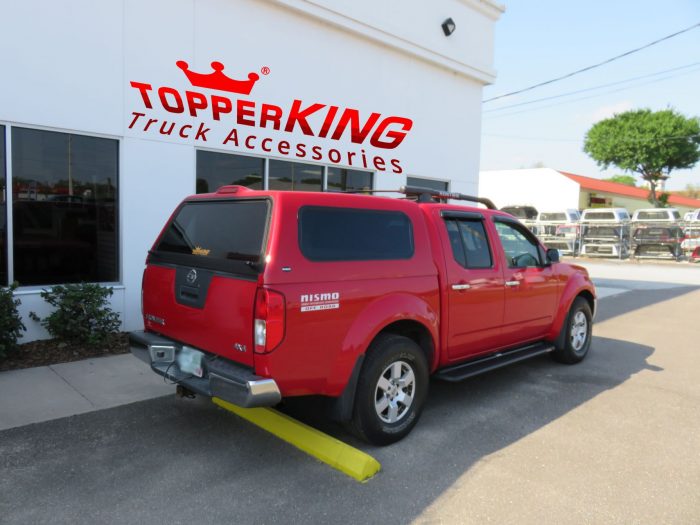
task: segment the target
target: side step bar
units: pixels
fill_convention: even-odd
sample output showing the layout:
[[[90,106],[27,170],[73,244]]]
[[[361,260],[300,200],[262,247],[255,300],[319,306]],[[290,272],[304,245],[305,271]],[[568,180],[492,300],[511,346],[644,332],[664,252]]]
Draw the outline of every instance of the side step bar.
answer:
[[[555,347],[552,343],[546,342],[542,342],[522,347],[512,349],[482,357],[463,363],[444,368],[436,372],[435,377],[442,380],[450,382],[456,382],[514,363],[539,355],[553,351]]]

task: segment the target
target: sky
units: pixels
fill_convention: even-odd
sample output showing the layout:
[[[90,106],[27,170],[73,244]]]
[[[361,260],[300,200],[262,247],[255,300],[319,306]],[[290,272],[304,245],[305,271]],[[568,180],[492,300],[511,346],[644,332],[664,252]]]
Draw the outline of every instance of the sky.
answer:
[[[612,167],[605,172],[582,151],[585,133],[596,122],[627,110],[643,108],[658,110],[670,107],[686,116],[700,116],[700,27],[604,66],[534,90],[483,104],[481,170],[525,168],[540,165],[591,177],[604,178],[625,172]],[[566,0],[503,0],[506,10],[496,24],[495,39],[495,56],[496,82],[483,90],[484,100],[560,76],[626,52],[700,22],[700,0]],[[665,189],[680,190],[690,183],[700,185],[700,162],[693,169],[672,171]],[[558,98],[510,108],[506,106],[615,83],[615,85]]]

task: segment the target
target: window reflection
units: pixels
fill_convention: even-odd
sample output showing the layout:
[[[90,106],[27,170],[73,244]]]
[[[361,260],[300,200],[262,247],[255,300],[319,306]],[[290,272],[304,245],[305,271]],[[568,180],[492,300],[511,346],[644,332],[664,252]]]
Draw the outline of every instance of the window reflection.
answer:
[[[443,181],[413,177],[407,177],[407,186],[414,186],[441,191],[448,191],[449,187],[449,183],[447,181]]]
[[[118,280],[117,184],[118,174],[118,141],[114,140],[62,133],[12,127],[12,179],[14,254],[14,278],[22,285],[42,285],[85,281],[101,282]]]
[[[372,173],[367,171],[353,170],[335,167],[328,167],[328,178],[327,185],[328,191],[351,191],[368,190],[372,189]]]
[[[323,169],[321,166],[299,163],[276,160],[269,160],[269,190],[317,191],[321,191],[322,187],[322,179]]]
[[[203,193],[214,192],[220,187],[226,185],[239,185],[254,189],[262,190],[263,186],[264,159],[260,158],[224,153],[220,153],[198,150],[196,160],[196,193]]]

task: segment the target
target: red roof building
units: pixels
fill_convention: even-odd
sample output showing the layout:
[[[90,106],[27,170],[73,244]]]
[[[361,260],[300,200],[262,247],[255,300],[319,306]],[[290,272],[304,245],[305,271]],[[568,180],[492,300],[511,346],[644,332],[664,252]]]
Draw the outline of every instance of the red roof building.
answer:
[[[521,205],[530,205],[541,211],[554,211],[564,209],[583,209],[595,207],[616,207],[625,208],[631,213],[638,209],[652,207],[648,200],[649,189],[630,186],[548,168],[497,170],[480,172],[479,183],[479,195],[493,200],[498,207]],[[700,209],[700,200],[679,195],[671,194],[668,202],[671,207],[677,208],[682,215],[691,210]]]
[[[645,188],[634,187],[627,185],[593,178],[574,174],[562,171],[558,172],[578,183],[582,190],[604,194],[631,197],[635,199],[641,199],[648,203],[647,198],[648,198],[649,190]],[[700,208],[700,200],[678,195],[671,193],[668,200],[669,205],[676,207],[693,209]]]

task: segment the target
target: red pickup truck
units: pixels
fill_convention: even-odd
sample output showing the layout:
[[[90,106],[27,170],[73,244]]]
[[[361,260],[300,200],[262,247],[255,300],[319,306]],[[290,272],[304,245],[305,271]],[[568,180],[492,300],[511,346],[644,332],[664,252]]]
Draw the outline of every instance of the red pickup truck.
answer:
[[[180,393],[214,396],[244,407],[274,406],[286,397],[316,395],[328,397],[332,417],[344,422],[360,437],[375,444],[393,443],[411,432],[423,409],[431,375],[452,382],[547,352],[563,363],[582,361],[590,346],[596,291],[584,268],[559,262],[557,250],[547,250],[520,221],[495,209],[489,200],[419,188],[402,188],[405,199],[353,194],[261,191],[227,185],[214,193],[187,197],[174,212],[149,253],[143,278],[142,303],[145,330],[130,334],[131,350],[157,373],[177,383]],[[447,204],[447,198],[482,202],[487,208]]]

